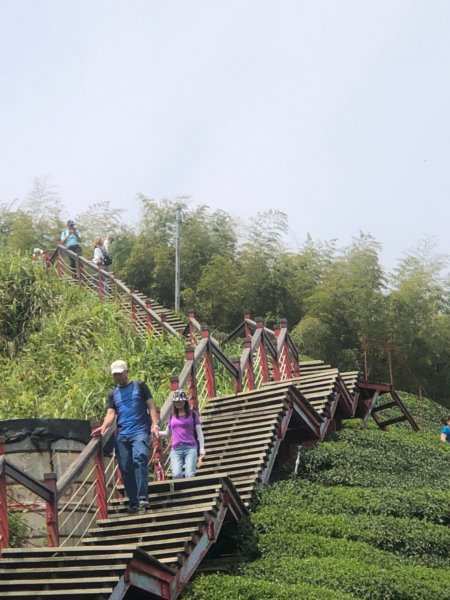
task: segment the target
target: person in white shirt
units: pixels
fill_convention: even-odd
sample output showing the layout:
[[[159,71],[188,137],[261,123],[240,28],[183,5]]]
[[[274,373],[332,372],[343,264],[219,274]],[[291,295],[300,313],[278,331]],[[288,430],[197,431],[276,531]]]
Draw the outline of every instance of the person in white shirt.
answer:
[[[102,238],[98,238],[95,240],[94,253],[92,261],[95,265],[99,267],[104,268],[104,259],[103,242]]]

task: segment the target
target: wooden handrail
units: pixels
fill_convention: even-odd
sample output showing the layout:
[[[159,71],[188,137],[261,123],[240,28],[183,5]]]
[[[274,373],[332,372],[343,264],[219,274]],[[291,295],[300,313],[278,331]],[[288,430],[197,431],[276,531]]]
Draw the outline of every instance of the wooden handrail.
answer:
[[[66,472],[58,481],[56,487],[57,495],[58,499],[62,496],[67,488],[84,469],[91,459],[95,458],[100,444],[103,448],[115,431],[115,427],[111,427],[104,436],[92,438],[74,461],[70,465]]]
[[[47,502],[54,502],[54,492],[44,484],[33,477],[25,473],[18,467],[12,463],[3,455],[0,458],[0,473],[4,472],[7,476],[23,486]]]
[[[133,292],[121,281],[109,272],[97,267],[90,261],[61,245],[59,245],[50,259],[52,263],[59,252],[65,253],[68,256],[78,260],[83,264],[101,273],[103,277],[114,283],[119,288],[124,292],[131,297],[134,302],[146,313],[156,320],[161,327],[173,335],[179,337],[180,334],[168,323],[162,319],[160,315],[151,308]]]

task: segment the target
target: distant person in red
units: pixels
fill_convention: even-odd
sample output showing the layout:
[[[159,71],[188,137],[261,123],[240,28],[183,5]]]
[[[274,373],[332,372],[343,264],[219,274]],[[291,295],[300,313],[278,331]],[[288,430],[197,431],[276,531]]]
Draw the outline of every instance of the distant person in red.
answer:
[[[190,409],[189,403],[186,395],[183,390],[174,391],[172,411],[169,421],[167,430],[160,435],[166,436],[170,434],[171,438],[170,464],[173,478],[193,477],[203,461],[205,455],[204,440],[200,419],[198,413]]]
[[[121,474],[129,501],[128,506],[128,512],[134,513],[141,509],[145,510],[149,507],[148,496],[148,481],[150,441],[150,431],[158,435],[158,412],[154,403],[149,389],[145,383],[141,381],[129,380],[127,363],[122,360],[116,360],[111,365],[111,371],[116,387],[109,393],[107,401],[107,411],[101,427],[94,431],[93,435],[104,435],[117,419],[117,429],[115,437],[115,448]]]

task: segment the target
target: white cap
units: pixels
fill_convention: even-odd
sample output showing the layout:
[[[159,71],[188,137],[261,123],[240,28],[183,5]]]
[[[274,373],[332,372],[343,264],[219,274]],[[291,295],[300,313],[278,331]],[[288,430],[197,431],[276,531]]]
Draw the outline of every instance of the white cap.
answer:
[[[111,365],[111,374],[120,373],[122,373],[129,370],[126,362],[122,360],[115,360]]]

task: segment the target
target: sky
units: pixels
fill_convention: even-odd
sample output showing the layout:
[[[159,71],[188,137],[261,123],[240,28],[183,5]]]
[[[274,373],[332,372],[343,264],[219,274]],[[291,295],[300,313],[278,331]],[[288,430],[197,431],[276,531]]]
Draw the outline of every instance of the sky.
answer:
[[[434,238],[440,251],[450,254],[450,237],[447,233],[450,216],[450,34],[450,2],[443,0],[201,0],[0,0],[0,203],[27,196],[35,177],[47,176],[58,189],[70,217],[98,201],[110,200],[111,206],[125,209],[126,219],[134,223],[139,215],[137,192],[156,198],[189,195],[192,206],[203,204],[226,211],[248,224],[257,212],[275,208],[289,214],[288,243],[293,249],[303,242],[308,232],[314,239],[338,239],[343,246],[362,230],[372,234],[383,246],[382,260],[389,268],[424,237]]]

